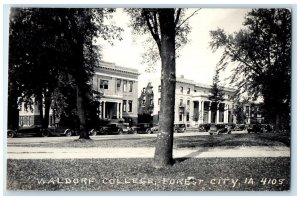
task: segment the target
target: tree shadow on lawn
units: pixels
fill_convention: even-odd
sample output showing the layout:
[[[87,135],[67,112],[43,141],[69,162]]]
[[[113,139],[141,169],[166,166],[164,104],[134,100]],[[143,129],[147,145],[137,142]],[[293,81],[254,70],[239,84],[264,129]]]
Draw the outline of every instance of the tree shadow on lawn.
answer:
[[[288,146],[289,143],[286,138],[285,140],[280,137],[275,136],[271,135],[267,136],[268,135],[250,134],[236,134],[232,135],[215,135],[203,136],[202,138],[196,137],[192,137],[188,139],[182,138],[183,139],[180,138],[175,141],[175,147],[178,148],[187,148],[208,147],[222,147],[227,149],[230,148],[234,148],[242,146]]]

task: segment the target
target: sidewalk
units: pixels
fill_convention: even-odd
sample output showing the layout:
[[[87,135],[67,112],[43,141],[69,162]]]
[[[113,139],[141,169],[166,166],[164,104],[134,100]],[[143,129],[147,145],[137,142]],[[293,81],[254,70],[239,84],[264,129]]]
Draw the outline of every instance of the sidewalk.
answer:
[[[153,148],[84,148],[55,148],[21,147],[7,147],[7,159],[89,159],[112,158],[153,158],[155,149]],[[290,148],[286,147],[278,146],[269,147],[255,146],[249,147],[213,148],[175,149],[173,151],[174,158],[199,158],[222,157],[224,158],[229,157],[290,157]]]

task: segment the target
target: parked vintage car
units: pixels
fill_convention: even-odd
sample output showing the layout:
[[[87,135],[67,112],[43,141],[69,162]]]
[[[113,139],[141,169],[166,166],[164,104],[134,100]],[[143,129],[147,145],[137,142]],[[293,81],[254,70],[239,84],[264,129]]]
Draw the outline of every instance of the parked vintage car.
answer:
[[[236,124],[234,128],[232,129],[235,131],[242,131],[246,129],[246,125],[244,124]]]
[[[210,128],[210,124],[200,124],[198,129],[200,133],[201,132],[208,132],[208,131]]]
[[[210,127],[209,131],[208,131],[210,135],[216,135],[227,134],[231,134],[231,130],[227,128],[225,124],[211,124]]]
[[[148,129],[153,127],[153,124],[149,123],[138,123],[140,124],[136,124],[138,125],[136,126],[131,127],[133,132],[136,133],[143,134],[147,133],[147,131]]]
[[[263,132],[263,128],[262,128],[261,124],[249,124],[247,128],[247,132],[250,133],[262,133]]]
[[[100,134],[100,135],[115,134],[122,134],[126,133],[127,134],[131,134],[133,133],[133,129],[129,126],[129,123],[125,123],[111,122],[107,124],[107,125],[99,127],[99,130],[93,129],[89,131],[89,134],[93,136]]]
[[[7,130],[7,137],[11,138],[19,136],[38,136],[47,137],[51,135],[51,132],[49,130],[45,129],[44,130],[41,126],[35,125],[31,126],[26,126],[20,127],[16,130],[12,130],[12,129]]]
[[[186,125],[184,124],[174,124],[174,132],[177,133],[184,133],[186,130]]]

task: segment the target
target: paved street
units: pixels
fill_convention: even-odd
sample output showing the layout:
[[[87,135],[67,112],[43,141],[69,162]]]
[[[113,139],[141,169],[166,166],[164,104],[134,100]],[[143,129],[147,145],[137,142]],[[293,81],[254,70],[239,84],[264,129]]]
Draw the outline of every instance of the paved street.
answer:
[[[9,159],[70,159],[101,158],[151,158],[154,154],[154,148],[144,148],[140,147],[132,148],[114,148],[100,147],[78,148],[63,147],[58,148],[36,147],[22,147],[21,144],[29,143],[34,144],[39,144],[63,142],[69,142],[79,137],[76,136],[71,137],[50,137],[46,138],[38,137],[16,138],[8,138],[7,157]],[[210,157],[290,157],[290,148],[283,146],[240,146],[231,148],[221,147],[209,147],[187,148],[174,148],[174,158],[191,157],[197,158]],[[95,136],[91,137],[94,141],[103,140],[121,140],[125,138],[128,139],[139,139],[147,137],[156,137],[156,134],[149,135],[145,134],[137,134],[135,135],[117,135]],[[200,132],[188,132],[186,133],[176,133],[174,137],[193,136],[209,135],[208,133]],[[245,132],[235,132],[232,134],[245,134]]]

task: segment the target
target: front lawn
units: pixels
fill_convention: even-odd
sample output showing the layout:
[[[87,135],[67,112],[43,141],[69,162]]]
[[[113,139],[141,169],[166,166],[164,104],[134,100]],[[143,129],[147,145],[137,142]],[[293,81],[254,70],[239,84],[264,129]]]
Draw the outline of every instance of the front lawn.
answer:
[[[248,134],[215,135],[212,136],[208,135],[201,135],[200,133],[196,136],[184,136],[184,133],[182,133],[181,137],[174,137],[174,148],[214,147],[223,147],[252,146],[290,146],[290,137],[286,135],[275,133]],[[11,146],[36,147],[43,147],[64,148],[73,147],[77,148],[100,147],[127,147],[131,148],[138,147],[155,147],[156,137],[150,137],[130,138],[125,136],[119,139],[103,139],[99,136],[92,137],[92,140],[83,142],[74,138],[71,142],[70,140],[65,141],[63,137],[62,137],[60,142],[53,142],[49,143],[45,142],[39,143],[18,143],[18,145],[12,144],[8,144]]]

